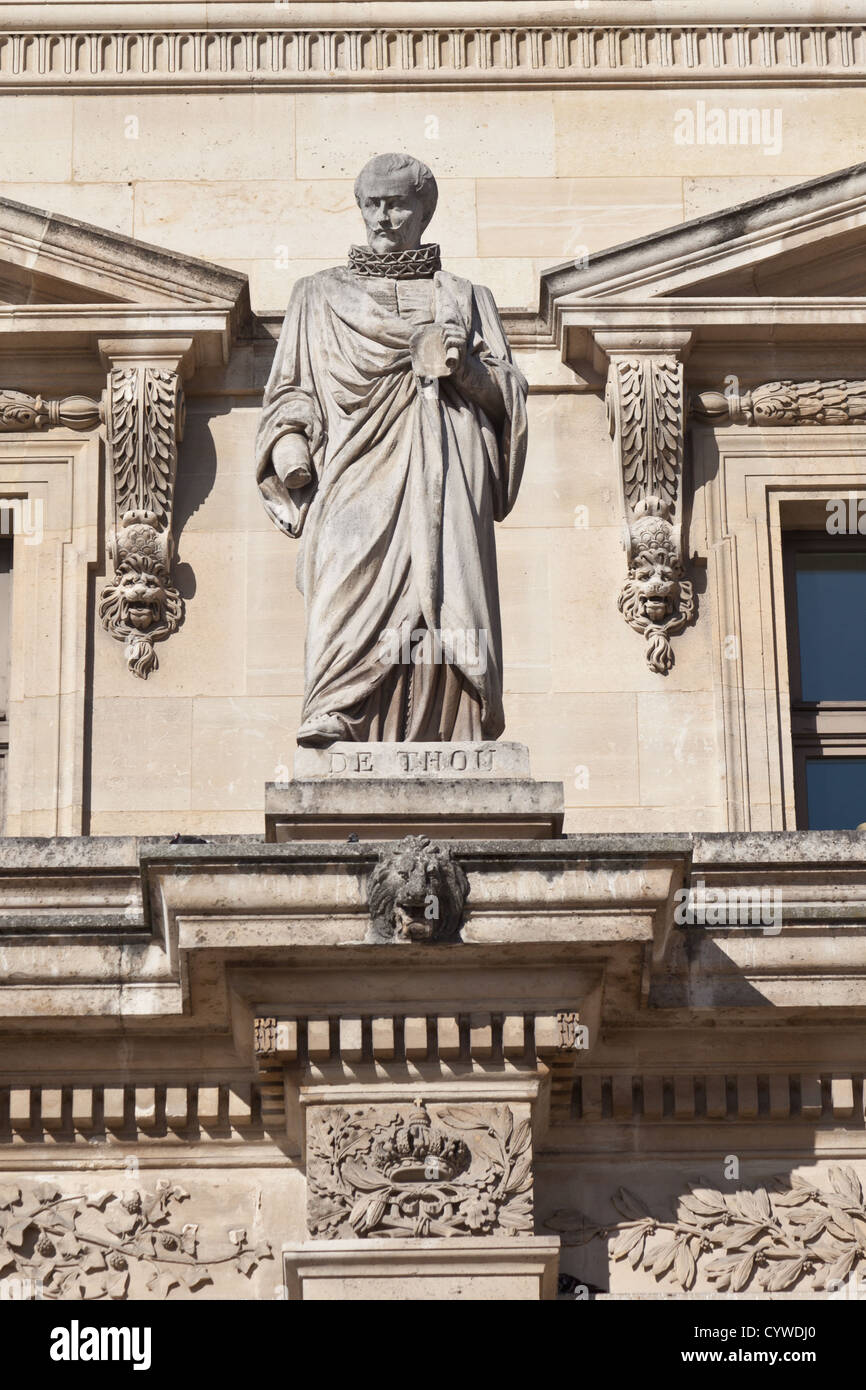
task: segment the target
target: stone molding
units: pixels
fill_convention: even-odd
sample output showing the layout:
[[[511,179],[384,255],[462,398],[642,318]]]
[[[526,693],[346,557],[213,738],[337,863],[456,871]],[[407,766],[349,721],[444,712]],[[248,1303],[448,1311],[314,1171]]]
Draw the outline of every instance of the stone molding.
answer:
[[[686,578],[683,521],[690,502],[684,494],[683,464],[687,413],[697,421],[737,423],[758,427],[793,427],[813,425],[858,425],[866,422],[866,380],[781,380],[760,384],[742,394],[708,391],[686,394],[683,359],[690,346],[691,334],[635,334],[630,352],[626,346],[627,332],[594,332],[595,348],[609,358],[606,398],[626,528],[629,574],[617,603],[629,625],[646,639],[646,659],[650,670],[666,675],[674,661],[670,639],[695,618],[696,604],[692,582]],[[675,351],[652,351],[653,336],[660,346],[668,339]]]
[[[352,88],[372,85],[425,88],[465,86],[611,86],[619,83],[676,86],[825,84],[859,82],[866,62],[866,28],[863,24],[775,22],[750,23],[594,24],[443,24],[428,26],[346,24],[343,28],[251,24],[247,27],[144,27],[134,22],[121,28],[61,27],[0,32],[0,72],[7,90],[105,89],[150,90],[205,88],[224,91],[255,86],[280,90]]]
[[[290,1301],[316,1299],[412,1300],[492,1298],[503,1300],[554,1299],[556,1292],[560,1240],[549,1236],[512,1239],[486,1236],[414,1239],[404,1240],[397,1237],[375,1237],[335,1242],[316,1240],[282,1246],[284,1276]]]
[[[179,442],[182,437],[185,407],[179,367],[192,344],[158,345],[153,360],[148,362],[148,345],[137,348],[133,343],[102,344],[103,356],[111,363],[106,390],[99,401],[80,395],[53,400],[10,389],[0,389],[0,433],[30,431],[60,426],[85,431],[104,425],[112,480],[113,528],[108,535],[108,553],[115,572],[99,595],[98,612],[104,628],[124,644],[129,671],[144,679],[159,666],[153,644],[176,632],[183,619],[184,603],[171,578],[173,543],[171,528]]]

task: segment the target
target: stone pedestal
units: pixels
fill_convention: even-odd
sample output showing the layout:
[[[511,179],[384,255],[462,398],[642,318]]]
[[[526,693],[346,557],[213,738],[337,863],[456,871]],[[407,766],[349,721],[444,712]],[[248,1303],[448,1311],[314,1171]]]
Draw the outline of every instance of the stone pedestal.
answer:
[[[294,840],[343,840],[354,834],[361,840],[381,840],[423,834],[451,839],[550,839],[562,833],[563,791],[561,783],[538,782],[531,778],[527,748],[517,743],[477,743],[403,743],[379,744],[337,743],[326,749],[299,749],[295,758],[294,779],[287,783],[271,783],[266,785],[266,838],[270,843]]]
[[[283,1246],[284,1280],[290,1300],[338,1301],[374,1300],[379,1301],[532,1301],[555,1298],[559,1255],[559,1239],[533,1237],[517,1240],[484,1236],[448,1239],[375,1239],[295,1244]]]

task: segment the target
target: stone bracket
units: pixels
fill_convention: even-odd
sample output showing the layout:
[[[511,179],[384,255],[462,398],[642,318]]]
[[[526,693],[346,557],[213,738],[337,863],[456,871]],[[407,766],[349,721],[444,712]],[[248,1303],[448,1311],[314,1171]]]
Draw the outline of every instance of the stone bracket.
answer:
[[[100,592],[98,612],[106,631],[124,643],[128,669],[144,680],[159,666],[154,646],[177,630],[183,619],[184,603],[170,576],[173,557],[172,518],[179,443],[183,436],[184,410],[181,370],[193,346],[187,340],[143,342],[100,342],[100,355],[109,367],[104,409],[112,483],[113,525],[107,545],[115,573]]]
[[[683,365],[692,339],[689,332],[648,333],[596,332],[594,347],[608,358],[606,401],[620,491],[629,574],[616,602],[627,623],[646,640],[646,661],[652,671],[666,675],[675,661],[670,639],[695,617],[693,585],[685,576],[683,537],[683,468],[686,402]]]

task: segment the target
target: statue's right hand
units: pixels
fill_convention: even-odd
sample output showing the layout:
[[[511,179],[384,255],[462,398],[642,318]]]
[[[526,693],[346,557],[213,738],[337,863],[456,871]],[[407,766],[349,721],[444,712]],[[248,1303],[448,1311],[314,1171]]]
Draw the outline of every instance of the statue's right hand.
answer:
[[[305,435],[293,432],[280,437],[274,445],[271,453],[271,457],[275,472],[287,488],[292,489],[303,487],[312,480],[312,464],[308,442]]]

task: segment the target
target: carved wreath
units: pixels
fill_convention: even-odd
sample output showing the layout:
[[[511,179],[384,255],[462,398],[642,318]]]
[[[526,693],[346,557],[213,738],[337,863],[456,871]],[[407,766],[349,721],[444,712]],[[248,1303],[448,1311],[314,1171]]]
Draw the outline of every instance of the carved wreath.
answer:
[[[828,1191],[797,1175],[775,1179],[773,1185],[724,1195],[702,1182],[690,1186],[690,1195],[680,1197],[674,1221],[659,1220],[637,1196],[621,1187],[611,1202],[622,1219],[605,1228],[594,1224],[578,1210],[559,1210],[545,1225],[561,1233],[565,1245],[583,1245],[595,1238],[615,1237],[610,1253],[614,1261],[622,1260],[684,1290],[691,1289],[700,1273],[722,1291],[741,1292],[750,1285],[768,1294],[788,1290],[806,1279],[811,1290],[818,1291],[840,1285],[856,1267],[866,1262],[866,1208],[859,1179],[852,1168],[830,1167]]]
[[[443,1109],[437,1113],[432,1141],[421,1143],[421,1174],[414,1180],[395,1175],[387,1159],[401,1151],[400,1136],[410,1128],[405,1112],[383,1121],[383,1111],[325,1109],[311,1120],[308,1153],[308,1224],[312,1236],[329,1239],[375,1236],[412,1237],[478,1235],[495,1231],[511,1235],[533,1231],[530,1120],[516,1124],[510,1107],[487,1108],[483,1114],[466,1109]],[[465,1142],[452,1132],[465,1135]]]
[[[165,1179],[159,1179],[152,1193],[142,1189],[65,1195],[52,1183],[42,1183],[25,1196],[18,1186],[0,1186],[0,1279],[16,1278],[36,1299],[88,1299],[165,1298],[175,1290],[186,1296],[212,1281],[210,1270],[214,1265],[226,1265],[248,1276],[261,1260],[273,1257],[269,1243],[249,1244],[245,1229],[231,1229],[222,1245],[202,1246],[198,1225],[178,1218],[176,1209],[190,1194]]]

